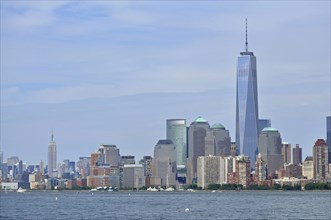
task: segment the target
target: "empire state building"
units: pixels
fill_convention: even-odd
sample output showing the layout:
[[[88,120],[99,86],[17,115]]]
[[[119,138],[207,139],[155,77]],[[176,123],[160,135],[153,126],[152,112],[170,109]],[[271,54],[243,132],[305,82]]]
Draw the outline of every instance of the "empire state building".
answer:
[[[246,21],[246,47],[245,51],[240,53],[237,62],[237,79],[236,102],[236,140],[237,152],[245,155],[250,157],[251,169],[254,169],[254,164],[256,156],[258,153],[258,104],[257,81],[256,58],[252,52],[248,51],[247,32],[247,18]]]
[[[56,178],[57,176],[57,166],[56,168],[57,162],[57,155],[56,142],[54,141],[54,137],[53,132],[52,130],[51,140],[48,145],[48,173],[50,178]]]

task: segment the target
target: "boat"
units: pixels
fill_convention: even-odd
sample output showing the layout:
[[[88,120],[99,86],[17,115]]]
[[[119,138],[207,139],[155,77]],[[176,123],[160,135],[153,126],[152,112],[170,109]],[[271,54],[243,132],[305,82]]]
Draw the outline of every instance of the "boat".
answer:
[[[20,187],[19,188],[18,190],[17,188],[17,192],[22,193],[26,192],[26,189],[24,189]]]
[[[159,191],[158,189],[154,187],[155,188],[150,187],[145,190],[148,191],[154,192]]]
[[[164,190],[165,191],[174,191],[175,189],[171,187],[169,187]]]

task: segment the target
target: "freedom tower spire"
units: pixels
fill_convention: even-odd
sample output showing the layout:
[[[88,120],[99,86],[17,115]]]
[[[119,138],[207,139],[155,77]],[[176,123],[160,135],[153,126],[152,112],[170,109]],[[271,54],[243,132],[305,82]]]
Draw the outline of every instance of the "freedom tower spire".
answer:
[[[236,139],[237,153],[243,154],[250,157],[251,165],[251,169],[254,169],[254,164],[256,156],[258,152],[258,105],[257,82],[256,58],[252,52],[248,51],[247,30],[247,17],[246,20],[246,32],[245,51],[240,53],[237,61],[236,102]]]

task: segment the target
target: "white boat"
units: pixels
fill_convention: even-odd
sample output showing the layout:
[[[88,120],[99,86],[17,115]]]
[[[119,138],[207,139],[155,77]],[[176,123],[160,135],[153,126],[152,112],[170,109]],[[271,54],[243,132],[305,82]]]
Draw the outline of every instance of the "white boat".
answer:
[[[155,188],[150,187],[145,190],[148,191],[154,192],[159,191],[158,189],[154,187]]]
[[[164,190],[166,191],[174,191],[175,189],[171,187],[169,187]]]
[[[22,193],[26,192],[26,189],[22,189],[21,186],[18,190],[17,188],[17,192]]]

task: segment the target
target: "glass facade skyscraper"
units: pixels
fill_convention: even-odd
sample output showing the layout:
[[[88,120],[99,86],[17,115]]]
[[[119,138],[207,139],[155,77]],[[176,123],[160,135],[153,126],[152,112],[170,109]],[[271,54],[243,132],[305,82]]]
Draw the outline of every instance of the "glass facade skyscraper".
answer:
[[[255,158],[258,153],[258,104],[257,83],[257,79],[256,58],[253,53],[248,51],[247,44],[247,28],[246,31],[246,52],[241,52],[237,62],[237,81],[236,104],[236,139],[237,151],[241,150],[240,153],[250,157],[251,165],[251,169],[254,169]]]
[[[187,133],[186,120],[184,119],[169,119],[167,120],[167,124],[166,135],[167,139],[172,141],[176,148],[177,162],[177,167],[180,169],[185,167],[186,166],[187,148]]]

